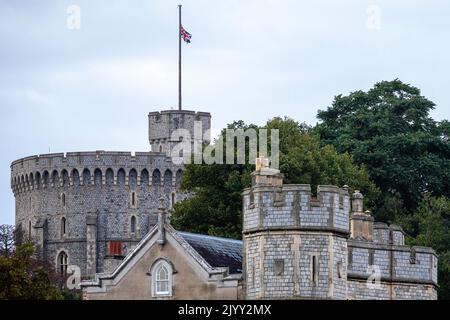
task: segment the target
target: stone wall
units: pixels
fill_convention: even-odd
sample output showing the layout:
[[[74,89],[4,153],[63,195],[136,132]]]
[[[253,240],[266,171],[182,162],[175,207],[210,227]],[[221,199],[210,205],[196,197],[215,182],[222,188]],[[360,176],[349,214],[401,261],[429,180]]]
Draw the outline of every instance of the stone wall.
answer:
[[[437,300],[437,291],[435,285],[419,284],[395,283],[382,282],[377,285],[370,285],[368,286],[366,281],[362,280],[348,279],[348,299],[357,300]]]
[[[437,277],[437,257],[433,249],[422,247],[409,247],[404,245],[404,233],[400,227],[383,223],[374,223],[369,211],[363,212],[363,196],[358,190],[353,194],[351,205],[347,187],[339,188],[335,186],[318,186],[317,197],[312,197],[310,185],[283,185],[281,172],[263,166],[259,166],[252,174],[252,187],[243,191],[243,201],[244,289],[247,299],[270,299],[274,298],[291,299],[436,299]],[[350,212],[352,212],[352,232],[350,232]]]

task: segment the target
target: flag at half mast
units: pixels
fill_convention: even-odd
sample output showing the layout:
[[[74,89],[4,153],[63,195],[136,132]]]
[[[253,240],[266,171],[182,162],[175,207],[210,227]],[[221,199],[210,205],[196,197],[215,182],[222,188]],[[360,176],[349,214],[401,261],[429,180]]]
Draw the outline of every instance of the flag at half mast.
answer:
[[[186,31],[181,24],[180,29],[180,35],[182,38],[186,43],[190,43],[191,38],[191,34]]]

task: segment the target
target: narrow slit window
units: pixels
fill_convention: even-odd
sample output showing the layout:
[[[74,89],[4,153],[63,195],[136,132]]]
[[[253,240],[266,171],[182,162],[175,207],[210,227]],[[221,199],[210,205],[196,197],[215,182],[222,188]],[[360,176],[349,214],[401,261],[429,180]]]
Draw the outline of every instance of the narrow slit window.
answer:
[[[64,216],[61,220],[61,237],[64,237],[66,234],[66,219]]]
[[[65,207],[66,207],[66,196],[64,192],[62,195],[62,206]]]
[[[312,266],[311,265],[312,280],[312,284],[315,286],[317,286],[318,282],[318,257],[315,255],[313,255],[311,260]]]
[[[134,207],[136,204],[136,197],[135,192],[132,192],[131,195],[131,205]]]
[[[136,231],[136,218],[137,217],[133,216],[131,218],[131,224],[130,222],[131,228],[131,233],[135,233]]]
[[[368,261],[369,259],[368,264],[370,265],[374,265],[374,252],[373,250],[369,250],[369,256]]]

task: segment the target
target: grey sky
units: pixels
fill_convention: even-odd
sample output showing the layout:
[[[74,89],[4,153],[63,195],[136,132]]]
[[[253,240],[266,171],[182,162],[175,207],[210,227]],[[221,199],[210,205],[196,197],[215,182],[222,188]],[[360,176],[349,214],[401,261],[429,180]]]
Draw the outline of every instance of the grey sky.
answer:
[[[234,120],[261,124],[271,117],[280,115],[315,124],[317,110],[326,108],[337,94],[369,89],[375,82],[397,78],[421,88],[422,93],[438,105],[432,116],[438,120],[450,118],[449,78],[450,70],[449,18],[450,4],[449,0],[347,0],[343,1],[255,0],[202,0],[182,1],[160,0],[18,1],[0,0],[0,132],[2,139],[2,151],[0,157],[0,223],[14,223],[14,200],[9,186],[11,161],[26,156],[43,153],[96,150],[145,151],[149,149],[147,138],[147,112],[177,106],[177,3],[183,3],[183,25],[193,36],[191,45],[183,45],[184,72],[183,87],[185,108],[211,112],[216,131]],[[81,30],[71,30],[66,27],[67,7],[73,3],[81,8]],[[370,4],[381,10],[380,30],[367,28],[368,11]]]

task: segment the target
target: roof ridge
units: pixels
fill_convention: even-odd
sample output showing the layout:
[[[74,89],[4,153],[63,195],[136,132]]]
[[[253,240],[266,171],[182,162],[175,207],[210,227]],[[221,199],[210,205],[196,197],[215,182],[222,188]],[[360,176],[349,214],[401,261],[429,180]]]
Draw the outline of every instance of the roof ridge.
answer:
[[[242,244],[244,240],[240,240],[228,238],[215,236],[208,235],[195,233],[182,231],[178,231],[176,232],[182,235],[182,234],[195,236],[200,237],[206,237],[221,240],[232,242],[234,242]]]

